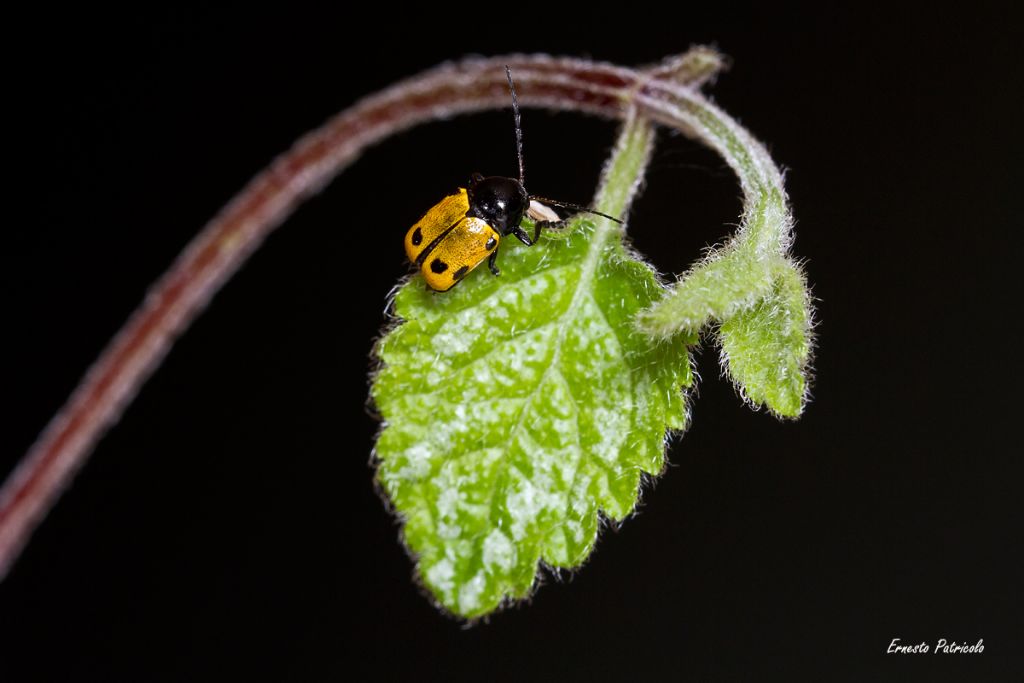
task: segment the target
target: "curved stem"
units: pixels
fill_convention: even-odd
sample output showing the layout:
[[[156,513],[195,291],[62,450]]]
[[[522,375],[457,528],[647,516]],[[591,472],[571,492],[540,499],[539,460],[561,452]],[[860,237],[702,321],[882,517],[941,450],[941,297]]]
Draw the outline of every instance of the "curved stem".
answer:
[[[669,93],[689,92],[711,77],[722,63],[714,52],[700,48],[646,72],[580,60],[535,56],[471,59],[445,64],[389,88],[354,105],[302,139],[255,178],[198,234],[165,274],[151,288],[140,306],[117,334],[0,489],[0,581],[6,575],[29,536],[87,458],[99,438],[116,421],[180,335],[239,266],[300,203],[317,192],[372,144],[419,123],[469,112],[506,107],[509,103],[504,66],[509,65],[514,73],[522,105],[623,118],[630,103],[646,92],[644,100],[650,106]],[[651,106],[639,107],[640,114],[663,120]]]

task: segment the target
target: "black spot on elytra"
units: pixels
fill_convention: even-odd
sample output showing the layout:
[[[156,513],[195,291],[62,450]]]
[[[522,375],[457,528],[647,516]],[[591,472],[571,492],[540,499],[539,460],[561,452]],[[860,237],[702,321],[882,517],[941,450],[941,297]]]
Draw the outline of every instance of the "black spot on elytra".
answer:
[[[463,278],[469,271],[469,267],[464,265],[458,269],[453,273],[453,279],[457,281]]]
[[[423,237],[421,229],[417,227],[414,232],[412,236],[412,244],[415,246],[419,246],[422,242]]]
[[[435,273],[439,274],[445,272],[448,268],[448,264],[442,261],[438,258],[435,258],[430,265],[431,270]]]
[[[485,249],[489,251],[495,248],[497,241],[492,235],[488,240],[485,245]]]

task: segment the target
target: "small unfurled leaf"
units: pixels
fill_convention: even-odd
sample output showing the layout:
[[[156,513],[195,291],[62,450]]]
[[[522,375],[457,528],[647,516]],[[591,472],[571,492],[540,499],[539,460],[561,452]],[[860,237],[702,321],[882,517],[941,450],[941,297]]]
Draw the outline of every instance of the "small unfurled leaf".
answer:
[[[806,367],[811,348],[810,330],[811,322],[810,299],[802,273],[793,263],[780,259],[775,269],[772,289],[759,303],[735,314],[721,325],[719,332],[722,349],[722,359],[728,373],[746,397],[755,404],[764,404],[773,413],[782,417],[798,417],[802,411],[806,394]]]
[[[637,316],[637,327],[655,339],[669,339],[678,334],[691,335],[710,323],[719,323],[719,340],[726,369],[743,394],[754,404],[763,404],[778,417],[797,417],[802,410],[807,396],[807,367],[811,345],[812,308],[803,276],[789,258],[793,223],[780,172],[765,148],[734,120],[699,93],[680,91],[669,108],[677,125],[715,149],[735,172],[745,195],[741,226],[729,241],[683,275],[660,300]]]
[[[446,610],[470,618],[492,611],[507,598],[523,598],[530,592],[541,560],[554,567],[576,567],[592,552],[599,525],[599,512],[620,521],[635,507],[641,475],[662,470],[666,430],[683,428],[686,412],[682,388],[692,382],[686,339],[667,344],[653,341],[634,327],[633,316],[660,296],[663,290],[651,269],[624,250],[620,226],[605,219],[576,219],[562,232],[549,232],[531,249],[507,239],[501,242],[500,278],[480,267],[449,293],[431,292],[417,275],[398,291],[393,311],[403,321],[382,340],[377,351],[383,365],[373,385],[373,397],[386,423],[377,443],[378,478],[404,523],[404,540],[416,558],[421,579]],[[601,211],[622,214],[648,155],[651,132],[648,124],[633,122],[610,165],[598,200]]]
[[[695,334],[712,321],[727,319],[737,311],[750,306],[762,299],[771,288],[771,263],[779,257],[766,257],[749,250],[729,245],[696,266],[677,282],[671,293],[650,309],[642,312],[637,317],[638,327],[655,338],[669,338],[681,331]]]

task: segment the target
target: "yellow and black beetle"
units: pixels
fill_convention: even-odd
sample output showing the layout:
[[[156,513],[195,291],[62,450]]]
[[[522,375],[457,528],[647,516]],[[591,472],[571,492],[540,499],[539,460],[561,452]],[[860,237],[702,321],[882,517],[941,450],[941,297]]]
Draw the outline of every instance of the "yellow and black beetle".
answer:
[[[524,170],[519,108],[510,69],[505,67],[512,98],[519,168],[519,179],[495,176],[485,177],[478,173],[473,174],[467,188],[462,188],[441,200],[410,228],[405,237],[405,249],[409,259],[421,272],[428,286],[436,291],[447,291],[486,259],[492,274],[499,275],[496,261],[501,237],[512,234],[528,247],[536,243],[542,228],[558,227],[563,223],[554,212],[542,202],[574,210],[592,213],[620,222],[615,218],[582,206],[552,200],[528,194],[524,186]],[[536,221],[532,237],[519,225],[526,215]]]

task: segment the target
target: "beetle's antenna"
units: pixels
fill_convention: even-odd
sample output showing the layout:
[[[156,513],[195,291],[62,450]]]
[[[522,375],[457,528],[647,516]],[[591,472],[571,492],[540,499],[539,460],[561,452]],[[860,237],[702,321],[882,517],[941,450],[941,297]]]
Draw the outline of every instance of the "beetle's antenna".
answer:
[[[517,146],[517,153],[519,168],[519,184],[524,186],[524,164],[522,146],[521,120],[519,107],[510,68],[507,64],[505,68],[512,99]],[[529,200],[535,200],[563,208],[594,214],[607,218],[621,225],[621,220],[607,214],[576,204],[558,201],[534,195],[529,195]]]
[[[529,195],[529,199],[538,201],[545,204],[549,204],[563,208],[584,212],[601,216],[609,219],[617,223],[622,224],[622,220],[606,214],[581,205],[549,199],[535,195]]]
[[[524,164],[522,146],[521,117],[516,94],[511,73],[510,67],[506,65],[506,73],[511,94],[515,125],[515,129],[517,146],[517,153],[519,169],[519,181],[520,185],[524,185]]]

